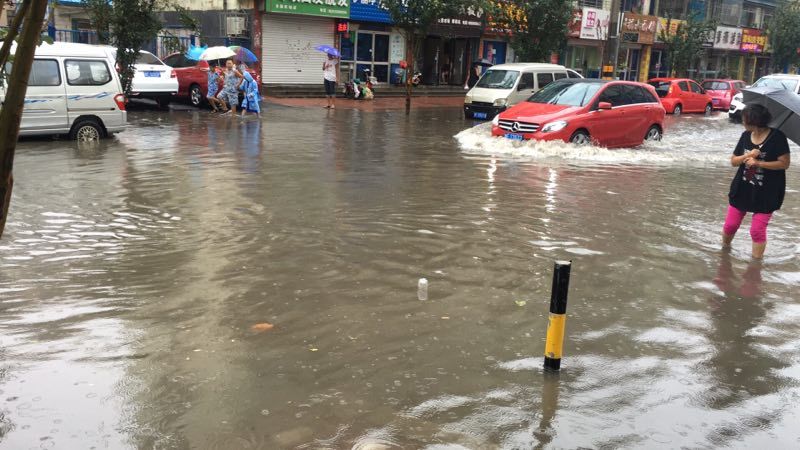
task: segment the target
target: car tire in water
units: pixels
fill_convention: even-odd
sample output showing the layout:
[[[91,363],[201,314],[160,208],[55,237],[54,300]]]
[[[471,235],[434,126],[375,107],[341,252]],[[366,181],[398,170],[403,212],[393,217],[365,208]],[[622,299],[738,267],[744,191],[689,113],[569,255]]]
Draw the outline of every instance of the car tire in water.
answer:
[[[199,85],[193,84],[189,90],[189,101],[192,106],[196,107],[200,107],[203,102],[203,95],[202,90]]]
[[[705,108],[704,115],[707,117],[711,115],[713,111],[713,108],[711,104],[707,104]]]
[[[156,97],[156,102],[159,108],[163,109],[167,109],[169,105],[171,102],[171,98],[167,97],[158,97],[157,99]]]
[[[578,130],[571,135],[569,142],[576,145],[587,145],[591,144],[591,139],[588,133],[584,130]]]
[[[83,119],[73,125],[69,135],[70,139],[84,142],[97,141],[104,137],[105,133],[103,128],[95,119]]]
[[[652,125],[648,130],[645,136],[644,141],[661,141],[663,135],[660,128],[656,125]]]
[[[682,107],[679,103],[678,105],[676,105],[673,111],[673,115],[678,116],[680,116],[682,113]]]

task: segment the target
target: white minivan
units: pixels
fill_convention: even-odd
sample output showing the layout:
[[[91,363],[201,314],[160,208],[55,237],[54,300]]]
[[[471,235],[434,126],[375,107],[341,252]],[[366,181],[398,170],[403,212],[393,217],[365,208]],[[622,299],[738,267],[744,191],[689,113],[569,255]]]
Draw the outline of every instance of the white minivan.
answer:
[[[45,135],[68,135],[71,139],[84,140],[97,140],[124,129],[127,121],[125,99],[114,63],[103,48],[84,44],[63,43],[42,44],[37,48],[28,84],[20,130],[20,136]],[[5,99],[7,86],[5,81],[0,80],[0,103]],[[10,65],[6,68],[9,75],[11,71]]]
[[[511,64],[503,64],[490,67],[481,77],[477,84],[467,93],[464,104],[465,118],[470,119],[482,119],[489,120],[509,107],[528,99],[536,92],[551,82],[566,78],[583,78],[579,73],[560,65],[541,63],[515,63]]]

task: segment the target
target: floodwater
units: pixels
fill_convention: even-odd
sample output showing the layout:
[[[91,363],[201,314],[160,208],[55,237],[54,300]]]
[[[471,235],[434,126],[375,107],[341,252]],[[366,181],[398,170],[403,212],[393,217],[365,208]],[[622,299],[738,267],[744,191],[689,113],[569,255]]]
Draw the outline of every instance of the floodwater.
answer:
[[[521,144],[486,137],[485,126],[456,135],[469,126],[458,109],[370,112],[272,107],[261,122],[182,111],[133,113],[129,130],[95,147],[65,141],[29,140],[19,144],[12,216],[0,245],[0,448],[319,449],[729,448],[799,448],[800,437],[800,170],[791,170],[786,204],[770,226],[770,242],[764,264],[749,263],[749,237],[743,228],[730,255],[719,251],[719,237],[732,170],[725,162],[741,131],[722,116],[671,118],[664,142],[636,150],[577,149],[563,144]],[[542,363],[553,260],[573,260],[564,361],[559,375],[542,373]],[[417,280],[429,279],[429,300],[417,300]]]

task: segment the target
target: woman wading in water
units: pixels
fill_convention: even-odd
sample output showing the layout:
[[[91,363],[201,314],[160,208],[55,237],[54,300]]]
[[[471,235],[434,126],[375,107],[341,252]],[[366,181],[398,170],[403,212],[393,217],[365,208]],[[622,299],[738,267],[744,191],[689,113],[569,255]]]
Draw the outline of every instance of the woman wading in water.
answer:
[[[786,185],[785,171],[790,167],[790,152],[786,136],[780,131],[768,127],[771,117],[769,111],[761,105],[748,105],[742,112],[743,121],[746,131],[742,134],[731,158],[731,164],[738,169],[730,187],[728,212],[723,229],[723,247],[729,248],[734,237],[746,214],[752,212],[752,223],[750,229],[752,241],[752,256],[756,259],[763,258],[767,243],[767,227],[774,212],[780,209],[784,200]]]

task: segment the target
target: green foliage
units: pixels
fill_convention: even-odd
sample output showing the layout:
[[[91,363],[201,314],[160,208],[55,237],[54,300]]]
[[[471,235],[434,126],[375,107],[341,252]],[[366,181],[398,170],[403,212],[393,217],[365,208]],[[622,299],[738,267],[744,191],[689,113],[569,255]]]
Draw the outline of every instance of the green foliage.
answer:
[[[668,18],[666,27],[662,29],[660,37],[667,50],[667,57],[673,73],[677,76],[686,76],[688,71],[705,50],[704,44],[710,40],[716,29],[716,23],[699,20],[697,15],[693,14],[685,21],[679,22],[674,34],[669,33],[673,19]]]
[[[772,61],[776,71],[781,71],[788,65],[796,66],[800,64],[800,55],[798,55],[798,48],[800,48],[800,8],[797,3],[786,0],[782,0],[776,9],[771,22],[767,24],[767,32],[769,40],[769,47],[772,52]]]
[[[115,0],[110,3],[106,0],[84,0],[94,27],[98,34],[98,39],[117,48],[116,60],[124,93],[129,95],[134,72],[134,65],[143,44],[156,38],[162,27],[162,23],[156,14],[167,6],[162,0]]]
[[[528,62],[549,62],[550,55],[561,50],[566,42],[569,20],[572,14],[574,2],[570,0],[507,0],[504,5],[492,7],[492,15],[512,32],[511,44],[520,60]]]

